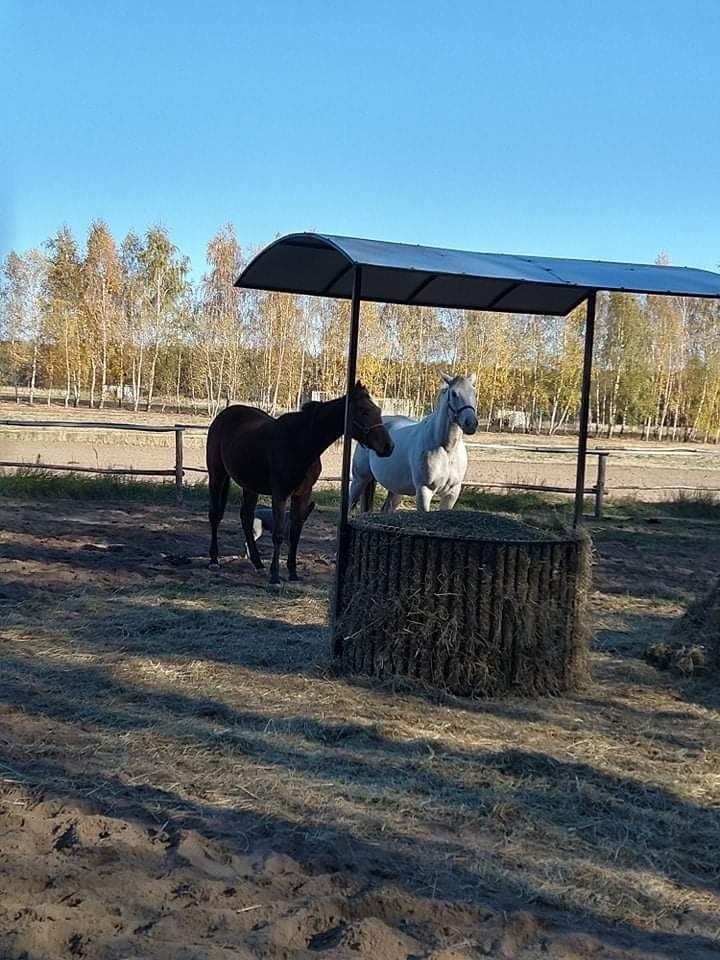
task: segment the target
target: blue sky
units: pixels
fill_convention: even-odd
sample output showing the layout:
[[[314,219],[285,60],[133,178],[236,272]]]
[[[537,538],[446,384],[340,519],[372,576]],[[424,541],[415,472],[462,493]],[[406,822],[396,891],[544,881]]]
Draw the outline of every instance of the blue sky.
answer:
[[[0,129],[0,254],[38,244],[67,222],[81,238],[94,217],[104,218],[118,237],[161,221],[200,273],[207,241],[222,223],[232,221],[244,245],[261,245],[280,233],[306,229],[488,251],[650,261],[664,248],[676,264],[716,269],[720,261],[720,6],[713,0],[574,0],[485,0],[328,2],[324,0],[89,2],[78,0],[0,0],[0,79],[4,93]]]

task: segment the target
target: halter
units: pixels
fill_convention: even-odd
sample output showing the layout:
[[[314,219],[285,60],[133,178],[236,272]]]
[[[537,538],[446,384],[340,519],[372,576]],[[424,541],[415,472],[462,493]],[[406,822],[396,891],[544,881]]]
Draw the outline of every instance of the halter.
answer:
[[[375,429],[383,428],[384,424],[380,422],[367,427],[354,417],[351,422],[353,426],[361,436],[363,438],[358,441],[362,447],[366,447],[369,434]]]
[[[452,405],[448,397],[447,404],[449,410],[453,416],[453,421],[458,425],[457,419],[460,414],[466,409],[470,409],[476,416],[476,410],[474,406],[470,404],[466,404],[456,410]]]

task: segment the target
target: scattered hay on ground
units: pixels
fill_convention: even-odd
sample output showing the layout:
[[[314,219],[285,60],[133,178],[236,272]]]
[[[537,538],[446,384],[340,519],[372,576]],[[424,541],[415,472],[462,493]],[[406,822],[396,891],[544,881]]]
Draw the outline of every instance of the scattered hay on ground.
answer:
[[[674,669],[685,675],[691,675],[699,672],[720,670],[720,580],[718,580],[705,595],[690,604],[685,614],[672,627],[668,639],[648,645],[645,656],[648,661],[661,669]]]
[[[214,576],[206,570],[207,522],[202,508],[132,504],[27,503],[5,500],[0,535],[0,743],[3,858],[0,864],[0,955],[109,960],[138,956],[155,960],[344,957],[372,960],[493,956],[531,960],[549,957],[583,958],[711,957],[718,952],[720,719],[709,690],[684,692],[640,660],[640,649],[680,609],[677,597],[659,602],[652,593],[678,584],[680,561],[688,567],[687,582],[700,583],[720,566],[716,542],[662,525],[621,540],[611,526],[598,527],[599,564],[593,603],[598,631],[593,684],[580,694],[547,700],[470,700],[333,675],[324,623],[331,568],[314,558],[331,554],[334,516],[318,509],[304,538],[305,585],[271,597],[245,561],[230,560]],[[187,554],[194,565],[177,569],[162,562],[162,554]],[[124,544],[123,551],[83,551],[86,542]],[[239,522],[228,517],[227,541],[239,540]]]

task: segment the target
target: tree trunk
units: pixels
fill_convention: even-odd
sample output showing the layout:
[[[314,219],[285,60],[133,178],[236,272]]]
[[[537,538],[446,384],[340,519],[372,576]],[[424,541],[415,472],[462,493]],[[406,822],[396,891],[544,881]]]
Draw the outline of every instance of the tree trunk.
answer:
[[[64,328],[65,363],[66,367],[66,388],[64,402],[65,408],[69,407],[71,391],[71,370],[69,344],[69,332],[66,320]]]
[[[36,342],[33,346],[32,367],[31,375],[29,399],[30,406],[34,404],[34,400],[36,385],[37,370],[38,348]]]
[[[118,408],[122,409],[124,400],[125,373],[124,362],[124,347],[122,339],[120,340],[119,359],[119,381],[118,404]]]
[[[156,340],[150,372],[148,379],[146,406],[146,412],[150,412],[153,398],[156,369],[157,360],[160,346],[159,341]]]
[[[303,394],[303,387],[305,368],[306,351],[303,344],[301,347],[301,360],[298,386],[296,404],[296,408],[300,410]]]
[[[94,409],[95,403],[95,395],[96,379],[97,371],[96,362],[93,357],[93,359],[91,362],[91,372],[92,370],[90,389],[90,402],[89,400],[90,409]]]
[[[136,413],[139,409],[142,386],[142,381],[144,354],[144,345],[141,344],[137,360],[133,357],[133,390],[134,394],[133,401],[133,409]]]
[[[181,412],[180,391],[182,362],[182,352],[178,351],[177,375],[176,380],[176,411],[179,416]]]
[[[105,308],[103,305],[102,332],[101,376],[101,394],[99,407],[102,409],[104,408],[107,385],[108,351],[107,336],[107,326],[104,312]]]

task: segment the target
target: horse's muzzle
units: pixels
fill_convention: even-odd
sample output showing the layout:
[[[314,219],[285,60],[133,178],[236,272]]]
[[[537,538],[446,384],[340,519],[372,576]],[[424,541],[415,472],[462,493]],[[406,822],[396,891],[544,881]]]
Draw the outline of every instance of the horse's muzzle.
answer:
[[[381,458],[385,458],[390,456],[394,449],[394,442],[388,437],[385,441],[381,438],[376,438],[379,442],[373,445],[374,452]]]
[[[472,415],[464,420],[461,427],[462,430],[465,435],[473,435],[476,433],[478,426],[478,420],[476,416]]]

